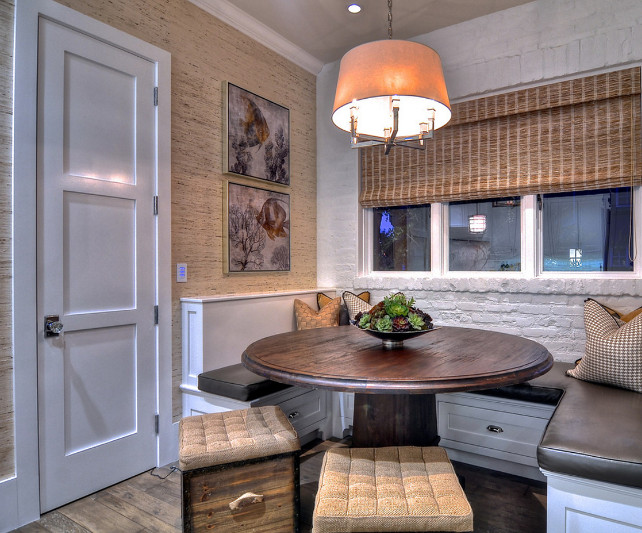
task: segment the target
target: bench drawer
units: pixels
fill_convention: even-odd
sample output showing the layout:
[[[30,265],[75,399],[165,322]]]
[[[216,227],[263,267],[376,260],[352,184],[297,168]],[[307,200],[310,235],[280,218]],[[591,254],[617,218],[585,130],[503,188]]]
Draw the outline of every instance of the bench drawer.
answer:
[[[278,403],[278,405],[286,415],[296,431],[300,434],[306,428],[312,425],[317,424],[326,417],[326,401],[327,396],[324,391],[314,389],[310,389],[302,394]]]
[[[442,445],[448,447],[537,467],[536,453],[550,416],[548,408],[543,410],[541,416],[532,416],[539,413],[527,407],[520,412],[520,402],[513,403],[488,401],[462,402],[456,401],[438,401],[438,429]]]

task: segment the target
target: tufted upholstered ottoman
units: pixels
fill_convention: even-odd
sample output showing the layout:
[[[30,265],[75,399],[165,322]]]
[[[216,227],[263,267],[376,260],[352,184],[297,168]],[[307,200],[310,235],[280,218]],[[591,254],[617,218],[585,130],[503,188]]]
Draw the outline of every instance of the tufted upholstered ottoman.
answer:
[[[299,506],[299,462],[300,444],[297,434],[279,407],[267,406],[187,417],[181,420],[179,428],[179,465],[182,472],[182,493],[183,531],[270,532],[286,532],[298,531]]]
[[[466,532],[473,531],[473,517],[472,510],[444,449],[439,447],[384,447],[380,448],[338,448],[326,452],[321,471],[313,518],[313,533],[364,532],[394,532],[439,531]]]

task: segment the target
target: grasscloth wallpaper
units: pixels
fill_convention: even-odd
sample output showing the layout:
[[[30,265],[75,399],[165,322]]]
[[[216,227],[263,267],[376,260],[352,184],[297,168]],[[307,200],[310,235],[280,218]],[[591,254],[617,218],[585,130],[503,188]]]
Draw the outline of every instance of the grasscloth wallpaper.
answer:
[[[181,343],[180,298],[186,296],[206,296],[315,288],[316,282],[316,77],[185,0],[59,0],[62,4],[168,51],[172,54],[172,124],[171,128],[172,152],[172,277],[177,262],[188,263],[188,282],[172,286],[173,324],[173,408],[175,420],[180,417]],[[290,109],[291,131],[291,187],[277,189],[291,194],[291,272],[224,275],[222,261],[222,187],[227,178],[261,187],[265,182],[232,178],[222,173],[222,83],[225,79]],[[10,281],[10,186],[11,62],[13,15],[13,1],[0,0],[2,50],[0,69],[0,119],[2,123],[0,141],[0,201],[2,208],[0,224],[0,312],[4,323],[10,323],[9,285]],[[5,327],[0,332],[0,440],[0,468],[0,476],[13,471],[11,383],[12,368],[10,338]]]
[[[13,367],[11,333],[11,277],[12,273],[11,256],[11,200],[12,114],[13,100],[12,96],[13,28],[14,0],[1,0],[0,5],[0,325],[0,398],[0,480],[10,477],[14,474],[14,460],[13,447],[14,435],[13,412]]]

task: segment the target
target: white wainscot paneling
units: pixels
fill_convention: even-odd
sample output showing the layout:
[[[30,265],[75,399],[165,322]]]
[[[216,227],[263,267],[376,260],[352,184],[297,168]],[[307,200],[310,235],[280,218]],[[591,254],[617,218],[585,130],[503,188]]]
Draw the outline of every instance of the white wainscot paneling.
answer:
[[[306,291],[199,298],[182,298],[182,321],[183,385],[197,386],[197,378],[200,373],[239,363],[243,352],[249,344],[268,336],[295,330],[296,324],[293,306],[294,299],[300,299],[315,309],[317,308],[316,295],[318,291]],[[333,290],[321,290],[330,296],[334,294]]]
[[[183,395],[183,417],[265,405],[278,405],[290,419],[303,444],[316,437],[328,437],[332,423],[330,405],[330,392],[293,386],[284,390],[247,402],[205,392],[198,389],[198,377],[200,373],[240,363],[243,352],[251,343],[268,336],[296,330],[296,322],[293,307],[294,299],[302,300],[313,309],[317,308],[316,294],[321,291],[330,296],[335,294],[334,289],[201,298],[181,298],[182,312],[183,381],[181,387]]]
[[[547,479],[547,533],[640,533],[642,529],[642,489],[600,482],[551,472],[543,471]]]

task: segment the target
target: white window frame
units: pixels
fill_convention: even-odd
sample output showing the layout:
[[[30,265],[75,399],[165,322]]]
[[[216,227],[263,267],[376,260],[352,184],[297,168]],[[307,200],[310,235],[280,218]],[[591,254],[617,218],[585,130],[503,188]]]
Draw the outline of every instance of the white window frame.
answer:
[[[597,272],[544,272],[543,267],[543,243],[542,214],[537,205],[537,195],[521,196],[520,207],[521,231],[521,270],[517,272],[509,271],[449,271],[448,259],[449,255],[449,236],[448,203],[431,203],[431,271],[373,271],[374,212],[372,208],[361,208],[359,224],[361,233],[358,261],[360,277],[393,278],[397,279],[436,278],[457,279],[473,277],[477,278],[528,279],[634,279],[642,278],[642,202],[642,187],[634,187],[633,195],[634,235],[634,250],[638,250],[634,263],[634,269],[630,272],[615,272],[611,271]]]
[[[632,203],[633,213],[633,218],[634,254],[637,249],[637,253],[634,259],[633,271],[627,272],[615,272],[611,271],[597,272],[578,272],[566,271],[546,272],[543,268],[543,227],[542,212],[536,209],[537,225],[537,243],[536,266],[536,277],[543,279],[633,279],[642,277],[642,215],[639,208],[642,204],[642,187],[633,187]]]

